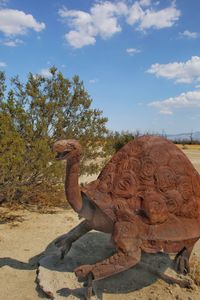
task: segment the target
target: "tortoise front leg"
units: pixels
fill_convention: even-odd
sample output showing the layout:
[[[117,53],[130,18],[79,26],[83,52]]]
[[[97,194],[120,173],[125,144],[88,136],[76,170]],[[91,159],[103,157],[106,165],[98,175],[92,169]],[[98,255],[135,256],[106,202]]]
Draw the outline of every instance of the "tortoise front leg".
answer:
[[[91,228],[88,221],[86,220],[84,220],[74,228],[67,233],[56,239],[55,244],[61,251],[61,259],[64,259],[64,257],[69,251],[70,250],[73,243],[85,234],[91,230]]]
[[[74,270],[76,275],[78,279],[82,280],[90,278],[90,283],[88,286],[89,295],[92,288],[92,284],[91,279],[96,280],[102,279],[121,272],[130,268],[137,264],[140,260],[141,256],[140,241],[138,238],[138,233],[137,226],[129,222],[121,222],[115,224],[113,235],[113,240],[116,245],[117,251],[116,253],[102,261],[98,262],[93,265],[83,265],[78,267]],[[89,297],[86,299],[90,299]]]

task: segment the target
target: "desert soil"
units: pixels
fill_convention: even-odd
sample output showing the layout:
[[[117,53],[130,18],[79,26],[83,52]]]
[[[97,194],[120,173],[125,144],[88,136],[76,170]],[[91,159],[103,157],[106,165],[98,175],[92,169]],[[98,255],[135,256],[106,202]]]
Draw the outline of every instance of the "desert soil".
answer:
[[[11,222],[0,225],[0,300],[25,300],[46,299],[46,295],[42,292],[35,281],[38,260],[44,264],[41,268],[41,277],[47,276],[47,283],[57,288],[55,299],[83,299],[83,290],[77,282],[71,270],[74,260],[87,263],[100,259],[111,251],[111,247],[109,244],[109,237],[100,233],[94,232],[90,233],[81,241],[74,244],[73,248],[64,262],[59,262],[59,257],[52,254],[52,259],[57,260],[52,265],[45,262],[45,255],[44,251],[46,248],[50,249],[54,239],[66,232],[80,222],[75,213],[71,210],[56,209],[48,213],[42,214],[35,212],[30,212],[25,210],[9,211],[8,213],[18,217]],[[190,289],[180,288],[177,284],[173,285],[167,283],[151,272],[142,270],[142,267],[135,268],[106,280],[100,282],[97,286],[97,292],[100,291],[97,299],[110,300],[132,300],[136,299],[153,300],[169,299],[184,300],[200,300],[200,242],[197,242],[192,254],[191,263],[191,277],[196,280]],[[188,149],[184,151],[194,165],[200,174],[200,149]],[[159,256],[148,256],[143,258],[152,266],[159,263],[159,268],[162,263]],[[0,208],[0,213],[4,214],[8,211],[4,208]],[[82,178],[85,183],[89,178]],[[173,271],[169,271],[173,276]]]

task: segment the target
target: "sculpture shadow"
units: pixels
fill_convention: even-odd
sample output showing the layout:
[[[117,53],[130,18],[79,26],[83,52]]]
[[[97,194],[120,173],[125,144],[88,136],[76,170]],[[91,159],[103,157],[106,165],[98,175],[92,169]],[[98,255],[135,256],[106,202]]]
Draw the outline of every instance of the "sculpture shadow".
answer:
[[[8,257],[0,258],[0,267],[7,265],[13,268],[21,270],[36,270],[39,265],[45,269],[52,272],[52,276],[54,276],[54,271],[63,273],[63,277],[67,273],[73,273],[74,268],[84,264],[93,264],[110,256],[116,251],[110,241],[110,235],[94,231],[87,234],[74,243],[71,249],[63,261],[60,258],[60,252],[56,247],[54,241],[49,244],[43,252],[35,256],[31,257],[27,263]],[[148,266],[152,266],[156,270],[164,273],[167,268],[172,266],[172,262],[169,256],[163,253],[151,254],[143,253],[141,259],[140,263],[128,270],[102,280],[96,281],[94,284],[94,289],[98,299],[102,299],[103,292],[110,293],[129,293],[150,285],[158,279],[157,275],[148,270]],[[72,295],[79,299],[84,299],[85,289],[80,286],[80,288],[72,288],[69,286],[64,285],[64,286],[56,290],[55,293],[63,297],[67,297]],[[42,299],[45,296],[36,288],[38,294]]]
[[[27,263],[10,257],[0,257],[0,268],[5,266],[9,266],[11,268],[19,270],[26,270],[24,271],[36,270],[38,267],[38,263],[41,257],[45,255],[45,252],[43,252],[39,254],[30,258]],[[35,290],[36,288],[37,293],[39,298],[46,298],[46,294],[36,285]]]
[[[38,265],[38,262],[41,257],[45,255],[45,252],[43,252],[39,254],[30,258],[28,262],[24,262],[10,257],[0,257],[0,268],[6,266],[8,266],[15,269],[24,270],[33,270],[37,269]]]
[[[53,242],[46,248],[45,255],[38,261],[43,269],[59,272],[70,273],[77,267],[84,264],[93,264],[110,256],[116,251],[110,241],[110,235],[98,232],[90,232],[75,242],[64,260],[60,260],[59,253]],[[163,273],[167,268],[172,267],[172,262],[169,256],[163,253],[151,254],[143,253],[140,263],[128,270],[112,276],[108,278],[94,282],[94,290],[99,299],[102,299],[103,292],[110,293],[129,293],[141,289],[146,286],[148,286],[155,282],[159,277],[151,271],[150,272],[148,267],[152,268],[161,273]],[[70,286],[64,286],[56,290],[55,293],[63,297],[68,297],[70,294],[79,299],[84,299],[85,288],[72,288]]]

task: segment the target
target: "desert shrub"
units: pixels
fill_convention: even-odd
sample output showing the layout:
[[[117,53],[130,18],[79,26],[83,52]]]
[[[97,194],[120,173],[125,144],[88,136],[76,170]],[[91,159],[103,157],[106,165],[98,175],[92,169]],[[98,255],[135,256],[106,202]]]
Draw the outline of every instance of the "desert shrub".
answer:
[[[138,135],[137,133],[133,133],[126,131],[119,132],[115,131],[116,132],[109,132],[108,136],[107,134],[106,147],[106,151],[111,155],[118,151],[120,149],[127,143],[132,140]]]
[[[6,80],[4,72],[0,72],[0,202],[5,201],[17,201],[25,203],[34,199],[45,198],[45,192],[49,198],[63,187],[64,164],[56,161],[52,152],[52,145],[59,138],[72,138],[79,139],[83,147],[84,151],[81,163],[81,174],[91,174],[98,171],[99,166],[96,162],[96,158],[100,156],[104,157],[106,153],[101,142],[107,132],[106,126],[107,118],[102,117],[102,111],[97,109],[91,108],[92,100],[85,89],[83,83],[78,76],[68,79],[54,67],[50,69],[51,77],[49,78],[39,75],[29,74],[26,82],[22,83],[18,77],[12,78],[9,90],[6,86]],[[99,151],[99,145],[101,145],[101,151]]]

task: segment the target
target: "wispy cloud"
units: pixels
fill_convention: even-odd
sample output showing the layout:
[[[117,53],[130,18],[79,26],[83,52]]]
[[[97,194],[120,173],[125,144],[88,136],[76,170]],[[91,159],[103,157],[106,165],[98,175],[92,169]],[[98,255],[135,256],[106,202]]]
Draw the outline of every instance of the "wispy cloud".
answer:
[[[163,77],[163,78],[175,80],[176,83],[185,83],[200,82],[200,57],[198,56],[193,56],[188,61],[184,62],[175,62],[166,64],[162,64],[156,63],[152,65],[151,66],[147,71],[148,73],[156,75],[158,77]]]
[[[90,84],[94,84],[98,82],[99,81],[96,77],[95,79],[90,79],[89,82]]]
[[[40,70],[39,75],[40,75],[46,78],[51,78],[52,76],[52,75],[49,69],[48,68],[44,68]]]
[[[37,22],[34,17],[30,14],[27,14],[22,11],[13,9],[9,9],[5,8],[6,9],[0,9],[0,30],[4,35],[9,36],[23,35],[26,34],[29,29],[31,29],[37,32],[41,31],[45,28],[45,24],[42,22]]]
[[[2,44],[9,47],[15,47],[19,45],[25,43],[20,39],[6,39],[2,41],[1,40],[1,44]]]
[[[127,48],[126,51],[129,55],[133,55],[141,52],[142,51],[136,48]]]
[[[0,60],[0,68],[3,68],[7,66],[8,65],[4,62],[1,62]]]
[[[181,37],[185,37],[191,39],[195,39],[200,35],[196,32],[192,32],[188,30],[186,30],[184,31],[179,33],[179,34]]]
[[[70,45],[75,48],[80,48],[87,45],[95,45],[97,37],[107,39],[122,31],[122,26],[120,22],[122,18],[126,21],[126,23],[134,27],[134,29],[143,31],[151,28],[156,29],[160,29],[173,26],[179,18],[181,14],[180,10],[177,9],[173,0],[170,6],[163,9],[155,9],[155,4],[150,0],[145,0],[135,1],[133,5],[126,1],[121,1],[123,0],[117,2],[105,1],[94,3],[88,13],[80,10],[70,10],[64,7],[58,11],[59,15],[64,22],[72,29],[65,34],[65,38]]]
[[[171,97],[167,99],[160,101],[154,101],[148,104],[148,105],[156,108],[159,109],[160,114],[172,115],[174,110],[174,109],[183,108],[200,108],[200,91],[188,91],[190,92],[183,93],[176,97]]]
[[[150,6],[152,1],[153,0],[139,0],[139,4],[142,6]]]

